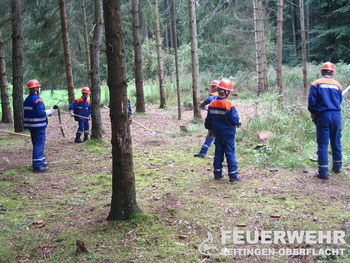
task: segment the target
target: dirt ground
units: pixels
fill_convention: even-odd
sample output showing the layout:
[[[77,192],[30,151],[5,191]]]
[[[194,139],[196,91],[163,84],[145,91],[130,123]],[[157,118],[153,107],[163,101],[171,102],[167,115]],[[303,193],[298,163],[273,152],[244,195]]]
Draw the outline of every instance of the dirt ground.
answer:
[[[199,245],[198,236],[206,236],[206,229],[219,230],[228,225],[270,229],[276,226],[276,221],[271,221],[270,215],[279,215],[285,218],[285,223],[278,221],[284,226],[300,226],[306,222],[311,225],[318,223],[326,228],[336,226],[349,231],[350,223],[349,219],[350,183],[344,176],[337,176],[325,182],[313,177],[313,169],[309,168],[296,172],[288,170],[266,168],[260,169],[250,166],[240,167],[241,182],[229,190],[227,180],[215,182],[212,177],[212,156],[202,159],[192,158],[192,154],[200,149],[195,148],[203,143],[206,133],[206,129],[188,133],[184,136],[178,136],[182,125],[191,130],[193,111],[186,108],[182,113],[182,120],[177,120],[177,108],[161,110],[154,106],[149,106],[145,114],[133,114],[134,122],[131,127],[133,146],[137,149],[134,153],[136,158],[135,166],[141,179],[137,192],[143,210],[152,211],[160,216],[160,220],[163,224],[177,230],[177,237],[186,230],[186,237],[176,238],[175,243],[183,244],[186,238],[191,249],[179,251],[194,259],[188,261],[177,254],[171,258],[156,257],[152,254],[147,258],[130,260],[106,261],[92,260],[87,257],[80,261],[105,262],[227,262],[220,258],[211,260],[198,257],[198,252],[192,248]],[[36,204],[22,209],[27,212],[36,210],[37,206],[56,207],[51,202],[56,199],[68,206],[68,212],[58,209],[45,217],[44,222],[57,222],[50,227],[46,226],[48,239],[55,242],[44,241],[31,252],[22,245],[16,245],[16,241],[22,240],[21,233],[16,232],[13,237],[14,246],[17,251],[24,250],[23,254],[17,255],[16,262],[34,262],[52,257],[46,262],[57,262],[54,257],[59,249],[60,231],[65,228],[84,229],[91,235],[89,228],[97,228],[108,229],[108,224],[105,220],[107,215],[110,189],[104,186],[98,194],[89,194],[90,188],[99,185],[103,182],[101,174],[110,172],[112,168],[105,164],[111,159],[110,146],[105,146],[105,153],[88,154],[83,144],[74,144],[77,123],[66,113],[62,113],[63,127],[66,137],[62,138],[59,128],[57,116],[50,116],[49,121],[45,152],[50,171],[39,176],[33,174],[30,170],[32,147],[30,139],[4,133],[0,133],[0,139],[5,150],[0,150],[0,177],[2,182],[11,181],[16,190],[27,201],[34,200]],[[140,230],[141,226],[137,226],[136,230],[127,231],[123,240],[123,246],[130,245],[133,250],[137,250],[135,242],[145,241],[147,246],[151,247],[160,234],[154,234],[155,230]],[[243,122],[255,111],[253,104],[237,101],[235,105]],[[109,110],[102,109],[104,135],[103,140],[110,141]],[[107,254],[116,249],[115,245],[105,245],[103,249],[97,242],[95,252]],[[265,260],[258,257],[252,257],[248,260],[243,257],[237,257],[236,262],[287,262]],[[167,145],[177,145],[181,151],[191,151],[175,157],[176,152],[167,153]],[[288,262],[312,262],[306,257],[288,259]],[[136,124],[138,122],[158,133],[152,133]],[[12,130],[11,125],[0,124],[0,129]],[[4,197],[10,197],[14,194],[4,189]],[[2,221],[6,222],[5,206],[2,213]],[[81,205],[80,199],[92,198]],[[336,205],[329,210],[328,206],[331,201]],[[80,178],[88,181],[76,180],[78,169]],[[102,212],[96,203],[104,206]],[[16,173],[6,174],[13,169]],[[204,118],[207,111],[202,111]],[[215,225],[215,220],[222,221]],[[343,216],[338,215],[342,210]],[[88,163],[84,169],[84,162]],[[148,237],[142,240],[143,235]]]

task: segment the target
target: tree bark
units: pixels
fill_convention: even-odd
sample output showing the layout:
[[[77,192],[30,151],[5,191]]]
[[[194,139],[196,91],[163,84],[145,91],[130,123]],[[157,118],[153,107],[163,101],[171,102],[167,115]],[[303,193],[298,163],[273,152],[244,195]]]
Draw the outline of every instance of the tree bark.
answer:
[[[173,19],[172,28],[172,42],[174,47],[175,59],[175,65],[176,85],[177,94],[178,110],[178,120],[181,120],[182,116],[181,111],[181,98],[180,93],[179,74],[178,59],[177,40],[176,20],[176,13],[175,4],[175,0],[172,0],[172,15]]]
[[[2,40],[2,33],[0,28],[0,77],[1,93],[1,97],[2,115],[1,122],[6,123],[12,123],[12,119],[11,112],[9,96],[8,89],[8,85],[6,71],[5,55],[4,48],[4,44]]]
[[[91,136],[93,139],[102,140],[102,124],[100,108],[101,98],[101,90],[100,83],[101,85],[100,76],[100,50],[102,41],[103,25],[103,13],[102,0],[94,0],[95,8],[95,19],[94,24],[95,24],[92,44],[91,47],[91,75],[91,89],[92,123],[92,134]]]
[[[307,97],[308,88],[307,79],[306,56],[306,48],[305,29],[304,10],[304,0],[300,0],[300,19],[301,29],[302,47],[302,56],[303,74],[303,97],[305,101]]]
[[[298,41],[297,30],[297,16],[296,5],[295,0],[292,0],[291,3],[291,11],[292,23],[293,41],[293,45],[294,55],[297,56],[297,45]]]
[[[23,41],[22,28],[21,5],[21,0],[12,0],[11,4],[12,10],[12,31],[13,51],[12,59],[13,67],[13,91],[12,96],[13,100],[14,122],[14,126],[15,132],[22,132],[24,129],[23,119],[24,115],[23,104]]]
[[[255,37],[256,57],[257,81],[257,86],[258,84],[257,91],[258,95],[267,91],[268,90],[267,77],[267,65],[266,54],[264,34],[264,16],[263,9],[262,0],[253,0],[254,16]]]
[[[189,11],[190,29],[191,46],[192,62],[192,81],[193,99],[194,117],[197,118],[201,119],[201,112],[199,107],[200,105],[200,92],[199,71],[198,50],[197,37],[196,16],[195,1],[193,0],[188,0]]]
[[[158,0],[154,0],[154,8],[156,16],[155,26],[156,28],[156,46],[157,50],[158,68],[159,81],[160,95],[160,104],[159,108],[165,108],[166,105],[165,88],[164,80],[162,51],[161,42],[160,32],[159,17],[158,4]]]
[[[165,43],[165,49],[168,54],[169,52],[169,48],[168,31],[168,21],[170,21],[169,17],[168,6],[167,0],[165,0],[163,1],[164,5],[164,11],[165,9],[164,15],[165,19],[164,17],[164,26]]]
[[[72,73],[71,58],[69,46],[69,42],[67,25],[67,21],[65,8],[65,4],[64,0],[59,0],[60,11],[61,19],[61,26],[62,36],[64,51],[65,59],[66,75],[67,79],[68,97],[68,102],[71,103],[75,100],[74,89],[73,78]]]
[[[139,5],[138,0],[132,0],[132,14],[133,34],[134,56],[135,74],[136,96],[136,111],[139,112],[145,112],[145,105],[143,87],[142,63],[142,56],[140,40],[139,33],[140,28],[139,21]]]
[[[122,21],[121,5],[120,0],[103,0],[104,17],[106,41],[106,47],[108,71],[108,77],[107,82],[110,93],[111,105],[110,112],[112,135],[112,156],[113,162],[111,210],[106,220],[125,220],[130,218],[133,213],[140,212],[136,201],[135,180],[133,168],[132,142],[130,130],[130,123],[128,119],[127,84],[125,69],[124,31]]]
[[[279,0],[278,5],[277,29],[277,64],[276,77],[276,81],[278,92],[280,96],[278,100],[281,104],[282,100],[283,87],[282,84],[282,58],[283,38],[283,0]]]
[[[83,20],[84,38],[85,49],[87,65],[87,71],[88,85],[91,89],[91,66],[90,57],[89,42],[88,37],[87,22],[85,6],[85,0],[82,0],[82,10]],[[101,5],[102,7],[102,2]]]

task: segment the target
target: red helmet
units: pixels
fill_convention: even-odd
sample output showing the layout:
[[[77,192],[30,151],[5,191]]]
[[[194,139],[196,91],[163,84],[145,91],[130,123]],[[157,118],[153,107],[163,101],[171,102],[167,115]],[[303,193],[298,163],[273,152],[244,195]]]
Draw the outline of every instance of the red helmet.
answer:
[[[329,62],[325,62],[322,67],[321,70],[329,70],[334,72],[335,70],[335,65],[333,63]]]
[[[41,87],[41,86],[38,80],[34,79],[33,79],[29,81],[27,85],[28,89],[29,88]]]
[[[209,86],[211,87],[215,86],[214,87],[218,85],[220,82],[219,80],[213,80]]]
[[[91,93],[89,88],[87,87],[83,87],[82,89],[82,93],[86,93],[90,94]]]
[[[233,85],[231,81],[227,79],[224,79],[220,81],[218,85],[218,88],[230,91],[233,91]]]

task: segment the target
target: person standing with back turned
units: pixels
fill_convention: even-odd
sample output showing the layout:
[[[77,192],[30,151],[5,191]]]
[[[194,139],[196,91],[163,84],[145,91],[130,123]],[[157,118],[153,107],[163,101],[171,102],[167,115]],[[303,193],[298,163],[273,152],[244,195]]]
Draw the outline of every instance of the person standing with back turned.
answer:
[[[224,155],[226,155],[228,170],[228,174],[231,182],[234,182],[238,180],[235,146],[235,141],[236,127],[240,127],[241,123],[240,122],[239,116],[232,102],[227,98],[233,89],[233,83],[229,80],[224,79],[217,85],[218,93],[218,98],[210,103],[209,105],[207,118],[205,120],[205,128],[209,130],[209,133],[213,134],[215,138],[215,143],[214,172],[214,179],[218,180],[222,179]]]
[[[336,173],[340,173],[342,165],[341,131],[341,124],[342,120],[341,113],[341,109],[340,105],[342,101],[342,85],[337,81],[332,78],[335,72],[335,65],[330,62],[325,62],[322,67],[321,70],[322,77],[312,82],[309,93],[308,102],[308,107],[312,120],[316,125],[318,152],[317,150],[318,158],[318,167],[317,176],[322,179],[328,179],[329,176],[328,171],[328,146],[330,140],[333,160],[333,166],[332,170]]]

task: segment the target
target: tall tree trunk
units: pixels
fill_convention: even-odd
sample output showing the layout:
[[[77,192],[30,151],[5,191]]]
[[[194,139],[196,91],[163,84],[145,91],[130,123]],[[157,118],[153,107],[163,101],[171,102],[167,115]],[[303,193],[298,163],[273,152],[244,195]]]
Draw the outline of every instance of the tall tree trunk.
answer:
[[[306,53],[307,57],[306,57],[308,60],[309,52],[309,46],[308,46],[310,42],[310,15],[309,8],[310,4],[308,0],[307,2],[306,7],[306,45],[307,55]]]
[[[61,19],[61,24],[62,38],[63,42],[65,59],[66,73],[67,80],[68,96],[68,102],[71,103],[75,100],[74,89],[73,79],[72,72],[71,59],[69,46],[69,42],[67,25],[67,21],[65,8],[65,4],[64,0],[59,0],[60,11]]]
[[[193,97],[194,117],[197,118],[201,119],[201,112],[199,107],[200,105],[200,93],[199,70],[198,50],[197,37],[196,16],[195,1],[193,0],[188,0],[189,11],[190,29],[191,46],[192,62],[192,81]]]
[[[306,49],[305,30],[304,9],[304,0],[300,0],[300,19],[301,29],[302,47],[302,55],[303,73],[303,97],[305,101],[307,97],[308,88],[307,81],[307,77],[306,58]]]
[[[292,0],[291,3],[291,11],[292,23],[293,41],[293,45],[294,55],[297,56],[297,45],[298,41],[297,32],[297,12],[295,0]]]
[[[2,40],[2,36],[1,29],[0,30],[0,77],[1,95],[1,99],[2,115],[1,122],[6,123],[12,123],[11,111],[10,104],[8,89],[8,85],[6,71],[5,55],[4,48],[4,44]]]
[[[103,13],[102,0],[94,0],[95,8],[95,19],[94,24],[95,24],[92,44],[91,49],[91,75],[91,92],[92,114],[92,139],[102,140],[102,125],[100,108],[101,98],[100,75],[100,51],[102,39],[103,27]]]
[[[172,28],[172,42],[174,47],[175,59],[175,63],[176,87],[177,92],[178,112],[178,120],[181,120],[182,116],[181,115],[181,98],[180,93],[179,74],[178,59],[177,40],[176,20],[176,13],[175,4],[175,0],[172,0],[172,15],[173,19]]]
[[[124,33],[122,21],[121,5],[120,0],[103,0],[104,18],[106,41],[106,47],[108,71],[108,78],[107,82],[110,92],[111,105],[110,112],[112,135],[112,156],[113,160],[112,191],[111,210],[106,220],[125,220],[130,218],[133,213],[140,212],[136,200],[135,180],[133,166],[132,143],[130,128],[130,123],[128,117],[127,86],[127,82],[125,70],[125,52]]]
[[[154,6],[156,17],[155,25],[156,29],[156,46],[157,50],[158,66],[159,83],[160,91],[160,104],[159,108],[165,108],[166,104],[165,89],[164,79],[163,68],[163,63],[161,41],[160,32],[159,17],[158,4],[158,0],[154,0]]]
[[[145,106],[143,86],[142,63],[142,56],[140,40],[139,33],[140,26],[139,23],[139,5],[138,0],[132,0],[132,14],[133,34],[134,56],[135,74],[136,96],[136,111],[139,112],[145,112]]]
[[[83,19],[84,37],[85,49],[87,64],[87,71],[88,85],[91,89],[91,64],[90,59],[89,42],[88,38],[87,21],[85,7],[85,0],[82,0],[82,11]],[[101,5],[102,7],[102,2]]]
[[[164,18],[165,16],[164,23],[162,24],[166,25],[164,27],[165,43],[165,48],[167,53],[169,53],[169,48],[168,31],[168,21],[170,21],[169,17],[168,6],[167,0],[162,1],[164,2],[164,8],[165,12],[164,13]]]
[[[267,69],[266,52],[265,48],[264,29],[264,12],[262,2],[262,0],[253,0],[254,14],[255,39],[256,55],[257,82],[258,87],[257,90],[258,95],[267,91],[268,90],[267,77]]]
[[[22,28],[21,5],[21,0],[12,0],[11,4],[12,8],[12,29],[13,53],[12,57],[13,69],[13,92],[12,96],[13,100],[14,122],[14,126],[15,132],[22,132],[24,129],[23,119],[24,115],[23,104],[23,43]]]
[[[277,87],[279,95],[280,95],[279,100],[280,104],[282,101],[282,95],[283,91],[282,80],[282,58],[283,38],[283,0],[279,0],[278,5],[277,29],[277,62],[276,79]]]

